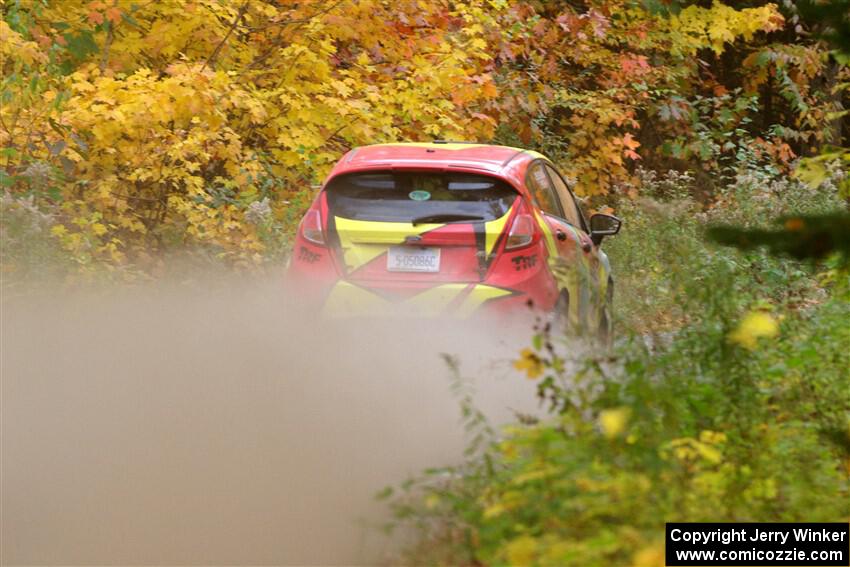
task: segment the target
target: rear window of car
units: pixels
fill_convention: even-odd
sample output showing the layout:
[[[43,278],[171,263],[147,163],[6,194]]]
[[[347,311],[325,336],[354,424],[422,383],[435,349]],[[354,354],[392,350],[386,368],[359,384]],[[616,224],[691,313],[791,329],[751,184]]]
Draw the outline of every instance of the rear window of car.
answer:
[[[330,211],[336,216],[357,220],[369,220],[395,222],[410,222],[427,217],[446,215],[456,215],[461,222],[464,216],[477,217],[485,221],[495,220],[507,213],[518,194],[510,185],[500,179],[479,175],[451,173],[405,172],[352,173],[337,177],[330,182],[326,189]]]

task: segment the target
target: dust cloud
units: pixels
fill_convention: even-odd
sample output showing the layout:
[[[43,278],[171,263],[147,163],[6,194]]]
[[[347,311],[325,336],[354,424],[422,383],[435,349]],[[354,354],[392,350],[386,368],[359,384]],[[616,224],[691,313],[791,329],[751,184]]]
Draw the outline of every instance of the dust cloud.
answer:
[[[159,284],[133,288],[6,294],[2,303],[2,433],[2,559],[2,564],[379,564],[401,545],[376,528],[389,517],[385,507],[373,499],[376,492],[426,468],[459,461],[464,443],[457,402],[450,393],[450,374],[439,353],[459,355],[464,376],[474,376],[477,404],[496,424],[511,419],[513,410],[535,412],[534,388],[510,369],[509,361],[529,335],[526,329],[509,333],[500,325],[470,326],[448,321],[392,320],[323,321],[288,296],[279,281],[204,285],[202,277],[190,285]]]

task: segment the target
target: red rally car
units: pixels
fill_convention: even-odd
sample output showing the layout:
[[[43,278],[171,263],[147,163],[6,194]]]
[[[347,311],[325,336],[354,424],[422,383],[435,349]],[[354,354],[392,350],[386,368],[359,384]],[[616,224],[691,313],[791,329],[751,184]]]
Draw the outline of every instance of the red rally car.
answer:
[[[609,261],[599,246],[604,236],[618,233],[621,221],[612,215],[594,214],[588,224],[575,197],[552,163],[539,153],[510,147],[440,141],[431,143],[397,143],[354,148],[336,164],[300,224],[288,271],[293,284],[321,303],[323,312],[331,316],[364,316],[399,313],[433,316],[469,317],[481,312],[526,313],[529,306],[569,321],[578,328],[610,336],[613,281]]]

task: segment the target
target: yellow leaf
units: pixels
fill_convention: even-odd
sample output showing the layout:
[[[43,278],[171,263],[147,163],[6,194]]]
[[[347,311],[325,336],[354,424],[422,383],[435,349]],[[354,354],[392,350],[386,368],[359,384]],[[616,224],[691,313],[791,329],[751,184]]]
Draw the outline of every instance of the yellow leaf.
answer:
[[[756,350],[758,339],[775,337],[778,333],[778,324],[773,317],[762,311],[755,311],[747,314],[741,321],[736,329],[728,335],[729,341],[740,345],[750,350]]]
[[[530,536],[525,535],[517,538],[509,542],[506,547],[506,551],[509,564],[514,565],[528,565],[533,564],[537,549],[537,540]]]
[[[426,508],[430,510],[436,508],[440,501],[440,497],[436,494],[429,494],[425,500],[425,504]]]
[[[664,543],[656,543],[656,544],[646,547],[640,550],[633,556],[631,564],[635,567],[664,567],[666,563]]]
[[[483,517],[486,519],[494,518],[504,513],[507,509],[500,503],[496,503],[484,509],[483,513]]]
[[[519,360],[514,361],[513,365],[517,370],[524,371],[529,379],[536,379],[543,373],[545,366],[539,357],[529,348],[526,348],[521,351],[521,356]]]
[[[626,407],[622,407],[602,411],[599,415],[598,422],[603,434],[606,438],[611,439],[618,437],[624,432],[631,413],[630,409]]]

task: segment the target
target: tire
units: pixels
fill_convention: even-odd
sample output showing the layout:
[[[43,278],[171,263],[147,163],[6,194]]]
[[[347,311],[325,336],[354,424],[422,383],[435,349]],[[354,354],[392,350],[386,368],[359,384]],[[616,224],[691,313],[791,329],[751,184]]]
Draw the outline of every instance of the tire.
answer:
[[[607,288],[605,304],[602,309],[602,313],[598,330],[598,337],[600,344],[606,347],[612,347],[614,338],[613,319],[613,299],[614,287],[613,282],[609,280]]]

